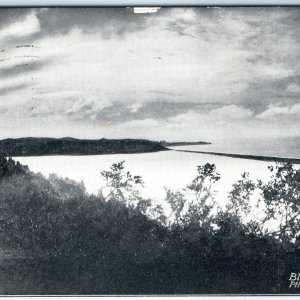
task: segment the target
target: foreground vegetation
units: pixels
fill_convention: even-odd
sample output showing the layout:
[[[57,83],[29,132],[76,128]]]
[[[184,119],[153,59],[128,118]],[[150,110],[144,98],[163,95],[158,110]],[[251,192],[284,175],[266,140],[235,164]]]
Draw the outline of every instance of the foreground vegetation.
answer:
[[[299,272],[300,253],[299,249],[300,215],[300,171],[289,163],[270,167],[271,176],[268,182],[252,182],[246,172],[233,186],[225,206],[219,207],[214,200],[214,184],[221,179],[214,165],[206,164],[197,168],[197,176],[183,191],[172,191],[166,188],[166,202],[159,205],[149,199],[140,198],[139,189],[143,184],[142,178],[126,171],[123,162],[112,165],[111,169],[100,173],[108,184],[100,190],[98,195],[89,195],[82,184],[53,175],[47,179],[10,159],[0,158],[0,221],[1,247],[3,254],[0,258],[0,294],[126,294],[235,293],[291,293],[299,291],[288,289],[290,272]]]

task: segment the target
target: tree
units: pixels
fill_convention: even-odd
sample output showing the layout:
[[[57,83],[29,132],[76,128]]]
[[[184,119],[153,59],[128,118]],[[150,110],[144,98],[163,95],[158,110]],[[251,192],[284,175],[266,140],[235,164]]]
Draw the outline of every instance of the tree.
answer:
[[[13,159],[0,156],[0,179],[5,177],[10,176],[14,174],[23,174],[28,173],[28,167],[26,166],[21,165],[19,162],[15,162]]]
[[[283,163],[268,167],[271,172],[271,180],[264,184],[260,179],[258,186],[260,188],[266,208],[266,216],[263,221],[265,223],[269,221],[274,221],[279,222],[278,229],[273,232],[272,235],[278,237],[282,242],[287,243],[297,240],[298,244],[300,243],[299,237],[300,229],[300,169],[296,169],[291,163]]]
[[[60,197],[61,201],[65,201],[70,199],[83,198],[86,192],[83,182],[77,183],[76,181],[68,179],[69,178],[62,178],[58,176],[55,174],[50,174],[48,179],[52,186],[54,190]]]
[[[197,175],[189,185],[181,192],[174,192],[169,189],[166,189],[166,202],[169,203],[171,213],[168,218],[176,224],[184,226],[190,224],[204,225],[205,224],[209,226],[210,219],[212,212],[216,205],[214,198],[213,184],[220,180],[220,175],[216,171],[216,166],[213,164],[208,163],[197,167]]]
[[[140,208],[142,211],[146,211],[148,206],[150,205],[149,201],[145,201],[140,197],[140,193],[138,187],[143,185],[143,181],[141,176],[132,175],[129,171],[125,171],[124,165],[125,161],[120,161],[122,162],[112,164],[109,171],[101,171],[101,174],[104,178],[106,182],[106,186],[100,190],[100,195],[106,200],[114,199],[122,202],[129,206],[136,207]],[[104,189],[109,190],[104,196]]]
[[[171,220],[171,224],[174,222],[177,226],[179,225],[183,225],[184,221],[184,219],[182,215],[182,213],[185,207],[187,200],[185,197],[184,193],[177,191],[175,192],[167,188],[165,189],[166,193],[166,197],[165,199],[167,203],[168,203],[170,207],[171,213],[166,219]],[[170,218],[172,217],[173,219]]]
[[[232,189],[229,193],[229,203],[227,206],[228,211],[235,215],[240,216],[243,214],[247,215],[251,212],[250,197],[253,193],[256,188],[256,186],[254,182],[250,179],[249,178],[249,173],[244,172],[242,175],[242,179],[238,180],[237,182],[233,184]]]

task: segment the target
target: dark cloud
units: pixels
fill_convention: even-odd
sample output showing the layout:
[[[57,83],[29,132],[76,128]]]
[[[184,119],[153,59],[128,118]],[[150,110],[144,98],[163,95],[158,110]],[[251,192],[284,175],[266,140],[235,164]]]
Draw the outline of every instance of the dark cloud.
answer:
[[[168,23],[166,27],[167,30],[173,31],[180,35],[184,36],[188,36],[194,38],[196,37],[192,34],[186,33],[186,24],[185,24],[181,22],[172,21]]]
[[[142,119],[150,118],[155,119],[163,119],[166,117],[170,117],[187,112],[187,111],[195,108],[199,104],[195,103],[183,102],[182,103],[172,102],[157,101],[155,102],[146,103],[143,107],[138,110],[138,117]]]
[[[16,22],[24,20],[28,14],[32,13],[33,9],[31,8],[9,8],[1,7],[0,12],[0,30],[4,28],[8,25]]]
[[[12,86],[1,88],[0,89],[0,96],[3,96],[9,94],[14,93],[18,91],[22,90],[28,87],[30,85],[28,84],[17,84]]]
[[[300,93],[300,89],[299,87],[299,91],[293,92],[289,90],[289,85],[294,84],[300,87],[300,79],[300,75],[296,75],[292,76],[287,76],[283,78],[278,79],[260,80],[250,82],[248,86],[247,90],[245,94],[245,100],[244,102],[247,107],[250,107],[254,110],[259,111],[265,108],[270,104],[278,102],[282,104],[291,104],[299,101]]]
[[[50,62],[41,61],[38,61],[34,62],[30,62],[12,66],[4,68],[0,68],[0,78],[10,77],[14,77],[18,75],[26,74],[31,72],[35,72],[39,70],[48,64]]]
[[[213,105],[212,103],[200,105],[196,103],[185,102],[177,103],[159,101],[155,101],[153,102],[145,103],[139,107],[135,108],[134,105],[129,105],[122,103],[117,102],[111,105],[100,110],[96,107],[90,104],[80,107],[80,112],[73,111],[68,114],[72,119],[78,119],[79,117],[83,120],[88,121],[98,122],[105,121],[110,121],[116,124],[122,123],[138,119],[145,119],[162,120],[166,118],[173,117],[187,112],[194,109],[199,112],[206,112],[215,107],[218,107],[218,104]]]
[[[40,22],[41,31],[33,37],[37,39],[46,36],[62,35],[67,34],[73,29],[76,28],[80,29],[84,33],[91,33],[100,32],[106,38],[110,38],[112,34],[122,35],[128,32],[133,32],[145,28],[147,20],[146,16],[142,14],[134,14],[132,9],[128,8],[51,8],[47,10],[38,10],[37,16]]]
[[[30,14],[35,13],[39,21],[41,30],[29,36],[23,36],[15,37],[11,36],[9,41],[7,42],[7,46],[12,47],[16,45],[16,43],[38,43],[40,38],[67,34],[74,29],[79,29],[84,33],[88,33],[92,34],[98,31],[105,38],[109,38],[113,35],[121,36],[127,33],[142,30],[146,27],[149,16],[142,14],[134,14],[132,8],[95,8],[57,8],[53,7],[51,8],[42,8],[0,9],[0,30],[6,26],[15,22],[22,21]]]

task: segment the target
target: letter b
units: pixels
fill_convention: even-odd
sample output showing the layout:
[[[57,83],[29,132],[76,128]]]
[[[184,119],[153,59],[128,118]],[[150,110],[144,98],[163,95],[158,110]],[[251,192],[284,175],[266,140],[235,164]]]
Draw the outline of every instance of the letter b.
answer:
[[[289,280],[292,281],[292,280],[296,280],[297,278],[297,274],[295,273],[291,273],[290,278]]]

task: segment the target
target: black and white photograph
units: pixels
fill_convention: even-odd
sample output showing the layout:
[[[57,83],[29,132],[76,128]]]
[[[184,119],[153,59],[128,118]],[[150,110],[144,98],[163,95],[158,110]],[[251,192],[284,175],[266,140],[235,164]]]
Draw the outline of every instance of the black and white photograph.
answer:
[[[295,6],[159,7],[0,7],[0,295],[258,295],[277,295],[300,294],[300,7]]]

